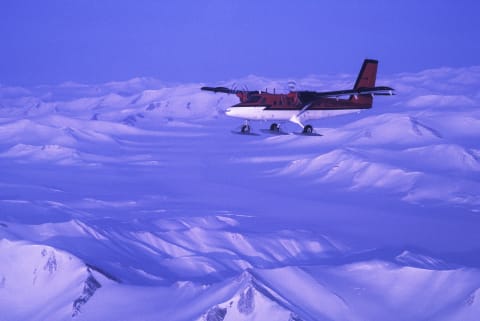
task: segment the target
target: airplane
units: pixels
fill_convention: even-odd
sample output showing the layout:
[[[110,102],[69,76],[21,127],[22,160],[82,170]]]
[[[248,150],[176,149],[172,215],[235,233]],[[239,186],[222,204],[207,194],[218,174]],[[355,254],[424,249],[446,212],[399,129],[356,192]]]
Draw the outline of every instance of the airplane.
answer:
[[[201,90],[219,93],[235,94],[240,99],[240,103],[227,108],[225,114],[228,116],[245,119],[245,123],[241,127],[240,133],[249,134],[251,129],[249,121],[256,120],[272,121],[269,132],[280,133],[279,123],[289,121],[298,125],[303,128],[302,134],[314,135],[313,126],[307,123],[311,120],[345,114],[372,108],[373,96],[385,96],[394,95],[394,89],[386,86],[375,86],[378,64],[378,60],[365,59],[352,89],[320,92],[314,91],[291,91],[287,94],[264,91],[253,91],[232,89],[225,87],[201,87]]]

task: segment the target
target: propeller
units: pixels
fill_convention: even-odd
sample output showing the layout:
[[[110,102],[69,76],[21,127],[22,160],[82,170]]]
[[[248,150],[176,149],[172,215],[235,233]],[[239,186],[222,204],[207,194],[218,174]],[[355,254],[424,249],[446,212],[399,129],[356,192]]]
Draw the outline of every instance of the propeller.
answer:
[[[297,86],[296,82],[292,80],[290,80],[289,82],[288,80],[287,87],[290,92],[291,92],[295,91]]]

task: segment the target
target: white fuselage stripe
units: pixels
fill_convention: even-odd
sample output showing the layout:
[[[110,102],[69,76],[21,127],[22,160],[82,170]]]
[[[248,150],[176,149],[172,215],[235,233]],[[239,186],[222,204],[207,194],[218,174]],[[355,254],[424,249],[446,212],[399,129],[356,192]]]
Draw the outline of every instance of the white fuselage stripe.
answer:
[[[300,113],[300,110],[278,110],[266,109],[266,106],[243,106],[239,107],[231,107],[226,110],[226,115],[239,118],[251,120],[274,120],[278,121],[289,120]],[[329,117],[358,112],[360,110],[354,109],[346,109],[342,110],[307,110],[297,117],[301,120],[317,119]]]

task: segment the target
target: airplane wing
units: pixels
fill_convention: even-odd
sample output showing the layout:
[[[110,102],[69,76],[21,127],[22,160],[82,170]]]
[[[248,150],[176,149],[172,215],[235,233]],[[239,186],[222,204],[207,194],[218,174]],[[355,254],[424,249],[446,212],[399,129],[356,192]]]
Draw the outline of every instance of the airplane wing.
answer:
[[[230,89],[226,87],[213,87],[203,86],[205,87],[201,87],[201,90],[207,91],[211,91],[216,93],[218,92],[230,94],[235,94],[239,91],[231,89]]]
[[[304,103],[308,103],[317,99],[324,98],[338,98],[343,96],[362,95],[387,96],[394,95],[394,89],[390,87],[381,86],[379,87],[369,87],[353,89],[336,91],[321,92],[309,91],[298,91],[299,99]]]
[[[201,87],[201,90],[207,91],[211,91],[217,93],[217,92],[230,94],[234,94],[241,93],[249,95],[250,94],[257,94],[260,92],[258,91],[252,91],[244,90],[232,89],[225,87],[213,87],[203,86],[205,87]]]

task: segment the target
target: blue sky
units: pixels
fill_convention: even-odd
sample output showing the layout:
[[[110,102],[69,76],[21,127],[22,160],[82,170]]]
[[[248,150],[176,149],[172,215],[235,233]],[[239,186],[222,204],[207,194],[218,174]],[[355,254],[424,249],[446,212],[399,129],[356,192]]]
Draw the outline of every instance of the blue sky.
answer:
[[[43,1],[1,0],[0,5],[0,84],[7,85],[53,84],[69,81],[93,83],[147,76],[173,82],[213,82],[254,74],[262,76],[295,78],[311,74],[334,73],[356,73],[363,58],[380,59],[382,73],[411,72],[443,66],[455,67],[480,65],[479,19],[480,3],[472,0],[446,1],[367,1],[351,0],[331,1],[311,0],[289,1],[210,0],[198,1],[174,0],[157,1],[151,0],[122,1],[108,0],[47,0]]]

